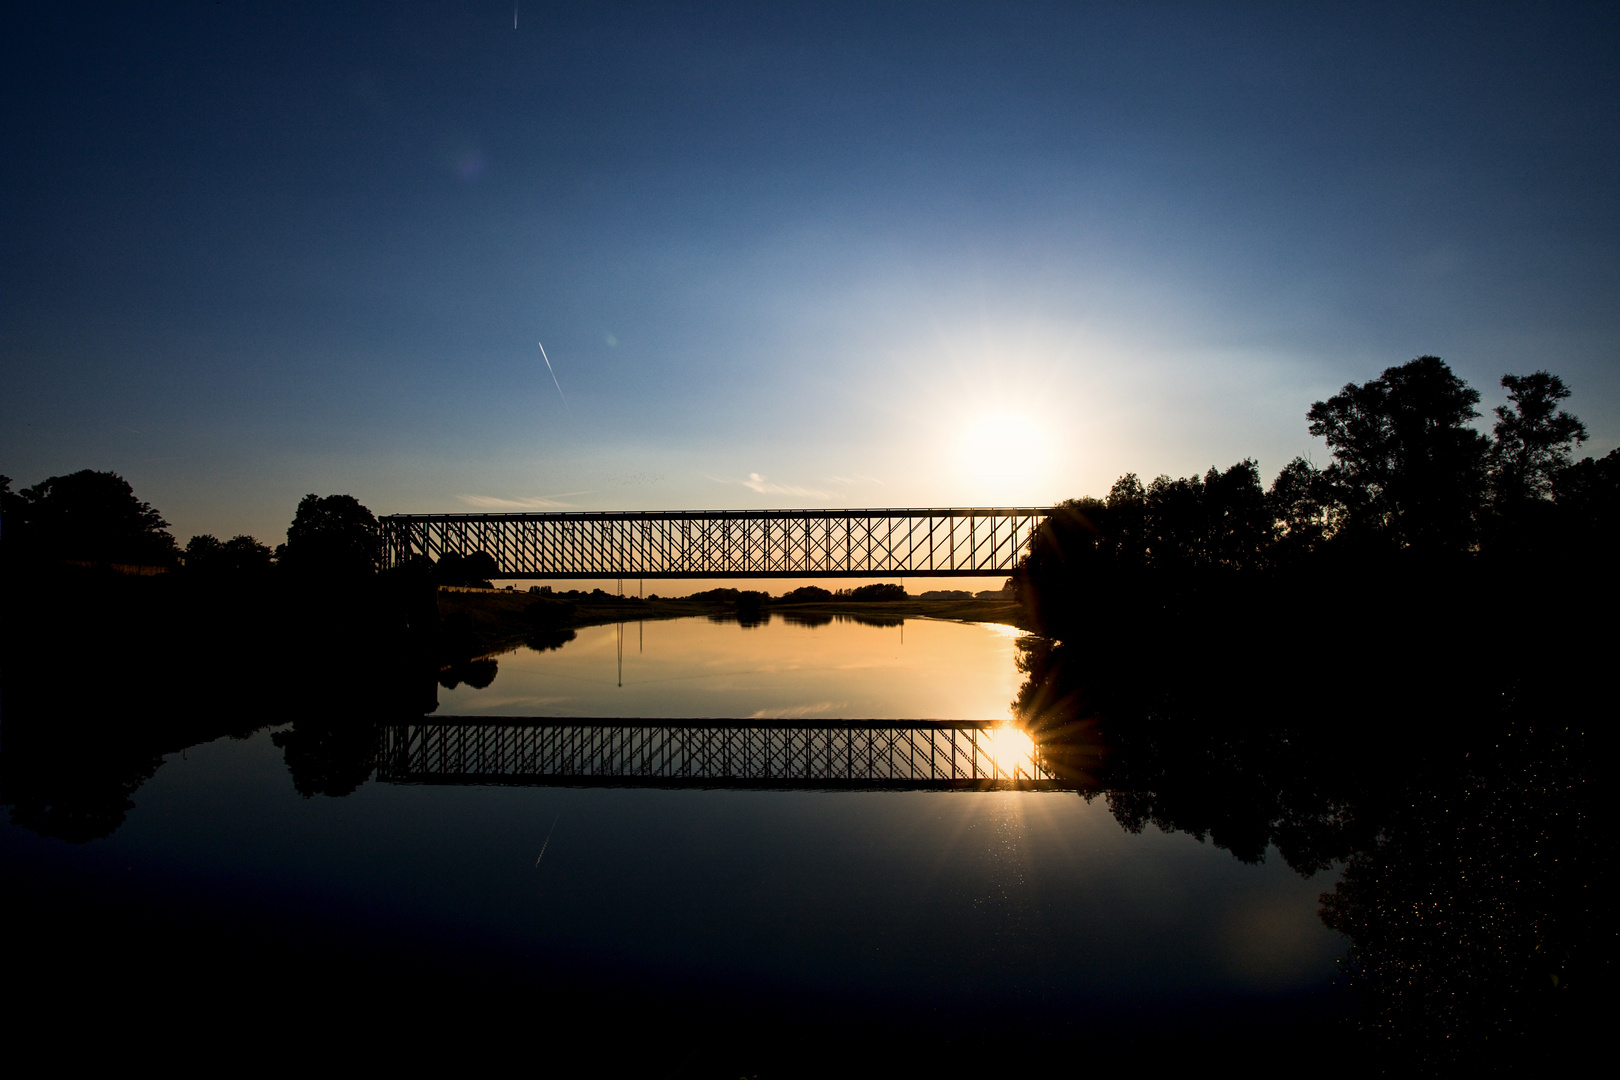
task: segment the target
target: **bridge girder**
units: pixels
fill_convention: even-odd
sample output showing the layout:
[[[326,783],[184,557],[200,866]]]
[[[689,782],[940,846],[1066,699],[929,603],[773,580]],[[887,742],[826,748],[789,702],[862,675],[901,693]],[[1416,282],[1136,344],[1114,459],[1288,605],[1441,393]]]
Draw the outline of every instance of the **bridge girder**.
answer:
[[[417,555],[489,553],[503,578],[782,578],[1000,575],[1012,572],[1049,508],[962,508],[958,509],[905,509],[394,515],[379,519],[382,567],[400,566]]]

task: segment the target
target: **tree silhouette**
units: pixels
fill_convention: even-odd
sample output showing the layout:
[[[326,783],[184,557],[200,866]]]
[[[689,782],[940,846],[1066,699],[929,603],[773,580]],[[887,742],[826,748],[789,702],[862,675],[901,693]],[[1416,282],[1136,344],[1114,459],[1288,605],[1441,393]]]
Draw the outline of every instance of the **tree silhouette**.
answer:
[[[475,551],[465,556],[453,551],[443,555],[433,571],[436,582],[443,585],[483,588],[492,588],[491,579],[498,575],[499,569],[493,557],[482,551]]]
[[[11,490],[12,477],[0,474],[0,544],[4,541],[13,528],[22,528],[27,503],[18,493]]]
[[[1568,527],[1605,533],[1611,541],[1616,528],[1620,528],[1620,449],[1615,449],[1601,459],[1586,458],[1556,473],[1552,483],[1552,492],[1556,503],[1564,513],[1564,524]]]
[[[833,593],[825,588],[814,586],[802,586],[785,593],[782,598],[783,603],[796,603],[825,602],[833,599]]]
[[[1332,482],[1324,472],[1302,457],[1296,457],[1279,472],[1268,495],[1275,533],[1275,543],[1270,556],[1274,565],[1295,565],[1320,550],[1325,542],[1337,532],[1343,518],[1340,502],[1335,496]]]
[[[1112,486],[1107,500],[1073,499],[1055,506],[1039,529],[1014,578],[1014,591],[1041,631],[1061,637],[1092,627],[1167,616],[1202,588],[1227,589],[1232,581],[1266,568],[1277,531],[1273,506],[1261,483],[1256,462],[1248,458],[1224,470],[1212,468],[1202,477],[1158,477],[1145,487],[1135,474],[1126,474]]]
[[[1488,440],[1468,423],[1478,417],[1479,394],[1459,379],[1439,357],[1423,356],[1403,365],[1386,369],[1379,378],[1360,385],[1348,384],[1332,398],[1314,403],[1307,414],[1310,434],[1324,438],[1336,459],[1327,473],[1345,514],[1347,528],[1392,542],[1396,547],[1458,553],[1469,545],[1486,480]]]
[[[1498,406],[1494,411],[1497,418],[1493,431],[1495,438],[1491,450],[1493,492],[1499,505],[1551,498],[1555,476],[1569,465],[1573,448],[1588,438],[1584,423],[1556,406],[1572,394],[1560,378],[1544,371],[1525,376],[1503,375],[1501,382],[1513,407]]]
[[[209,533],[192,537],[187,543],[184,554],[184,563],[187,574],[216,579],[244,579],[262,577],[272,569],[272,551],[268,546],[247,535],[238,535],[223,543]]]
[[[350,495],[334,495],[322,498],[310,493],[301,500],[287,535],[287,542],[278,553],[278,562],[295,576],[330,580],[353,579],[370,576],[375,571],[377,552],[376,519],[368,509]]]
[[[175,562],[179,551],[163,517],[149,504],[137,498],[128,482],[113,472],[84,471],[52,477],[3,499],[6,512],[4,529],[8,550],[26,552],[26,557],[50,561],[58,560],[169,566]]]

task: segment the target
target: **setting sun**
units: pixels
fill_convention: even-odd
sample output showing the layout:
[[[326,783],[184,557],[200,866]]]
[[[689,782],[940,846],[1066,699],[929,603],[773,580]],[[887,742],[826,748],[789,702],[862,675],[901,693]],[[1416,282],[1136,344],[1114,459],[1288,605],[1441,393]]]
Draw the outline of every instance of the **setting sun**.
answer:
[[[971,421],[961,436],[958,445],[958,461],[962,474],[976,483],[994,483],[1004,488],[1009,484],[1020,487],[1046,473],[1052,447],[1051,440],[1044,427],[1028,416],[1008,413],[991,413]]]
[[[991,749],[997,768],[1009,776],[1032,776],[1034,772],[1034,742],[1027,733],[1013,725],[1007,724],[992,729],[990,733]]]

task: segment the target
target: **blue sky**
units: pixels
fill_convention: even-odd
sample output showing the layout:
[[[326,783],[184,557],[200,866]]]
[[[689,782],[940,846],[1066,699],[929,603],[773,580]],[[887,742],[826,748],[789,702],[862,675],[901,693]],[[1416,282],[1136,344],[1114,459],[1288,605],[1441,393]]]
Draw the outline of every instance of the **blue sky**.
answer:
[[[510,3],[273,6],[269,4],[7,5],[0,16],[5,250],[0,288],[0,470],[24,483],[85,467],[122,472],[177,531],[281,537],[299,495],[351,492],[379,513],[546,507],[597,509],[1036,504],[1103,491],[1122,472],[1186,474],[1254,455],[1268,477],[1296,454],[1327,455],[1304,431],[1309,403],[1422,353],[1440,354],[1495,405],[1500,374],[1545,368],[1565,376],[1599,454],[1620,442],[1620,8],[1573,5],[561,5]]]

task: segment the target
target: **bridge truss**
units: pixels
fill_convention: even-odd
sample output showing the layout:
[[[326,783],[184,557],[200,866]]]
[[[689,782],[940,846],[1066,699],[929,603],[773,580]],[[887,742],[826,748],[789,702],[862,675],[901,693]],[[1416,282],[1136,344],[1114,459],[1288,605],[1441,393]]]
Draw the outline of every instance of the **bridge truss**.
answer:
[[[384,727],[378,753],[378,778],[384,782],[436,784],[693,787],[963,789],[1070,789],[1049,770],[1038,746],[992,722],[860,720],[807,723],[746,720],[590,719],[586,720],[444,717]]]
[[[418,554],[433,558],[482,551],[494,558],[502,578],[850,577],[999,575],[1011,572],[1049,511],[1045,508],[975,508],[963,509],[824,510],[426,515],[392,515],[379,520],[383,568],[402,565]]]

